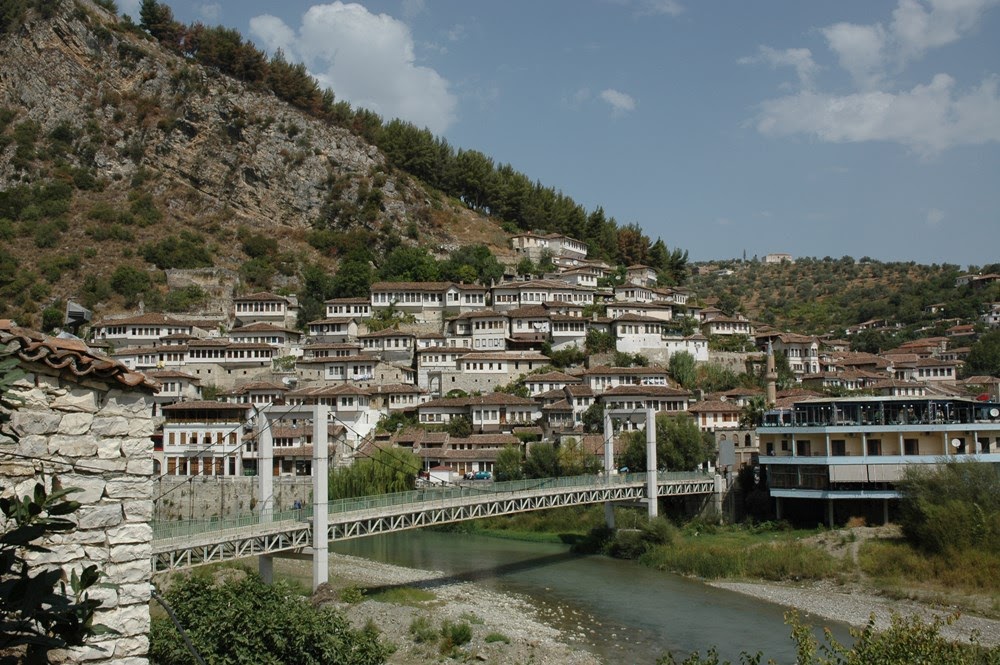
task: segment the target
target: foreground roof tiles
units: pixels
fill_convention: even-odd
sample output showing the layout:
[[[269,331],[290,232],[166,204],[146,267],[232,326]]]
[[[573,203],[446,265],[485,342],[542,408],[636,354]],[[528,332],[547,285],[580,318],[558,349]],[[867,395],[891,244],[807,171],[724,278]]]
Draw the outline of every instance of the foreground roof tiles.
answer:
[[[22,361],[43,364],[55,370],[64,371],[79,379],[90,378],[96,379],[109,383],[116,383],[132,388],[155,392],[159,390],[159,383],[140,372],[132,371],[120,362],[94,352],[80,339],[65,339],[46,336],[36,331],[16,326],[9,320],[2,320],[0,324],[0,344],[9,349]]]

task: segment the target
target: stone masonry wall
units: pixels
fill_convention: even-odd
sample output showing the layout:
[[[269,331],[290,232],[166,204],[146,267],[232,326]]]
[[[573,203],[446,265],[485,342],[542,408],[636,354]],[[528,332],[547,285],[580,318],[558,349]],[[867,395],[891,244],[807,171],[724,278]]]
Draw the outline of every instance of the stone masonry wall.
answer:
[[[110,388],[103,383],[86,386],[43,373],[30,373],[15,386],[23,401],[12,414],[11,426],[20,440],[15,443],[8,437],[0,435],[0,447],[26,457],[0,456],[0,484],[5,492],[31,494],[39,472],[44,471],[47,486],[57,478],[62,487],[77,487],[83,490],[70,496],[83,505],[71,517],[79,524],[75,531],[54,535],[46,544],[52,552],[33,555],[33,565],[58,565],[68,574],[94,562],[104,574],[104,586],[91,588],[90,597],[102,600],[94,621],[118,630],[120,634],[99,636],[81,647],[51,653],[52,663],[114,663],[122,665],[148,665],[152,536],[152,421],[149,393]]]
[[[258,489],[258,479],[254,477],[215,477],[200,476],[191,478],[163,477],[155,480],[153,490],[155,518],[159,520],[202,519],[212,517],[234,517],[249,513],[259,506],[261,500]],[[292,509],[297,499],[307,506],[312,500],[312,477],[274,477],[273,482],[274,509],[279,511]]]

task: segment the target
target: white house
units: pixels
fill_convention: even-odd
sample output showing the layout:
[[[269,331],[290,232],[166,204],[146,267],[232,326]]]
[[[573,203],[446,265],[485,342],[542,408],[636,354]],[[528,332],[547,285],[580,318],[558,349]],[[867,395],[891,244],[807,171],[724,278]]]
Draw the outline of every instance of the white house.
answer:
[[[164,415],[162,449],[158,456],[162,473],[169,476],[243,476],[243,437],[249,423],[251,405],[206,401],[188,401],[165,405],[162,409]]]
[[[261,292],[233,298],[234,317],[238,326],[244,326],[254,323],[269,323],[282,327],[291,327],[295,325],[298,313],[297,299],[293,296],[282,296],[267,292]]]

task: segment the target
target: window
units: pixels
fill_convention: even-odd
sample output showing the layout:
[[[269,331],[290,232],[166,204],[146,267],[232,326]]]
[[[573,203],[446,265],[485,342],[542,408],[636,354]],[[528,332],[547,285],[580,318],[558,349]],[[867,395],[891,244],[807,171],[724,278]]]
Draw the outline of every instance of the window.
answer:
[[[882,448],[880,439],[867,439],[867,455],[878,456],[882,454]]]
[[[916,439],[904,439],[904,455],[919,455],[919,441]]]
[[[831,440],[831,452],[833,456],[846,456],[846,441],[841,439],[839,440]]]

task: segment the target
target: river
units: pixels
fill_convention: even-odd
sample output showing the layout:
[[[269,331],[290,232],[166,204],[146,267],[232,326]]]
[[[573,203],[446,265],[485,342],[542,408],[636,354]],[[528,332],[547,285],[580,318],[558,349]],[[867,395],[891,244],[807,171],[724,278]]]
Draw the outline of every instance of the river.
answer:
[[[494,589],[529,597],[538,607],[545,621],[573,636],[571,642],[599,655],[608,663],[651,663],[669,650],[680,658],[695,650],[705,651],[714,644],[723,658],[738,662],[740,651],[761,652],[780,663],[795,663],[794,648],[783,620],[785,608],[729,591],[717,589],[693,580],[652,570],[634,563],[597,556],[574,556],[565,545],[527,542],[461,534],[416,530],[331,544],[331,551],[411,568],[442,571],[458,579],[474,581]],[[847,625],[827,623],[841,642],[848,641]]]

